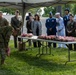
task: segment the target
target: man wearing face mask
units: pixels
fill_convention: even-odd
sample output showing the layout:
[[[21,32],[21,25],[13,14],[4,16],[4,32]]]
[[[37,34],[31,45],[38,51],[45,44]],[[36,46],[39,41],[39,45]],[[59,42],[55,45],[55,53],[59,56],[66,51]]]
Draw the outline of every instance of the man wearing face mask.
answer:
[[[20,19],[19,18],[19,10],[16,10],[15,15],[15,16],[11,18],[11,26],[12,26],[14,30],[13,30],[14,42],[14,47],[17,48],[17,36],[21,34],[22,23]]]

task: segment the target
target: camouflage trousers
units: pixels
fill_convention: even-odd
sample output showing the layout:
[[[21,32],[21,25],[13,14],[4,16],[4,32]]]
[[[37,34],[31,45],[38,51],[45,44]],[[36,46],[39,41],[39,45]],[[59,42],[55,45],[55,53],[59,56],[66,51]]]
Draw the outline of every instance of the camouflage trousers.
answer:
[[[6,53],[5,48],[0,48],[0,50],[1,60],[5,60],[6,56]]]

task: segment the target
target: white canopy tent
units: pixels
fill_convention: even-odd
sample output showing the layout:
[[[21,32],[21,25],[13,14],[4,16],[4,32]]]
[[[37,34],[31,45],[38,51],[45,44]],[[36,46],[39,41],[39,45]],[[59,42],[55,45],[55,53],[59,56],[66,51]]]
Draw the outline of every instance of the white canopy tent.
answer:
[[[42,7],[54,5],[63,4],[72,3],[76,3],[76,0],[0,0],[0,6],[4,7],[15,8],[19,9],[23,9],[24,12],[26,8],[26,10],[27,10],[31,8],[38,7]]]
[[[38,7],[42,7],[54,5],[63,4],[72,3],[76,3],[76,0],[0,0],[0,6],[3,7],[16,8],[22,10],[22,14],[23,20],[24,22],[24,17],[26,10],[30,9],[31,8]]]
[[[0,6],[6,7],[7,6],[12,8],[16,8],[21,9],[23,6],[24,4],[24,7],[29,9],[29,8],[43,6],[47,6],[59,4],[63,4],[72,3],[76,3],[76,0],[0,0]]]

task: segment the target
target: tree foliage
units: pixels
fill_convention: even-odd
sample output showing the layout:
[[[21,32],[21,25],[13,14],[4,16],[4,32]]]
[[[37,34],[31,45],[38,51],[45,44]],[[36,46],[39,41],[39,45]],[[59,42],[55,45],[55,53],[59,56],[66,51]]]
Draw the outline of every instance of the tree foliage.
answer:
[[[64,15],[64,12],[65,8],[69,8],[71,13],[75,15],[76,13],[76,4],[68,4],[64,5],[60,5],[62,6],[62,15]],[[50,6],[48,7],[44,7],[44,12],[43,16],[46,17],[48,17],[49,12],[51,11],[53,14],[53,16],[56,12],[56,7],[58,6]],[[2,8],[1,6],[0,11],[6,12],[10,14],[14,14],[14,13],[16,9],[14,7],[14,9],[3,7]],[[40,7],[36,7],[38,8],[33,8],[27,11],[30,12],[33,14],[33,15],[37,13],[40,15],[41,14],[41,10]]]
[[[56,11],[56,8],[51,6],[49,7],[45,7],[44,10],[45,11],[43,15],[43,16],[47,17],[45,16],[48,16],[49,12],[52,12],[53,14],[54,15]]]
[[[76,13],[76,4],[72,5],[73,6],[73,10],[72,8],[73,12],[74,16]]]
[[[64,5],[61,5],[62,7],[61,11],[62,9],[62,15],[64,15],[64,12],[65,8],[69,8],[70,12],[71,13],[75,15],[76,13],[76,4],[68,4]],[[51,11],[53,14],[53,16],[56,12],[56,8],[57,6],[54,7],[50,6],[49,7],[45,7],[44,9],[44,13],[45,12],[43,16],[48,16],[49,12]]]
[[[40,8],[40,7],[36,8],[33,8],[27,11],[30,12],[33,14],[33,15],[38,13],[39,15],[41,11]]]
[[[14,14],[14,11],[17,9],[7,8],[2,7],[1,9],[0,7],[0,11],[5,12],[10,14]]]

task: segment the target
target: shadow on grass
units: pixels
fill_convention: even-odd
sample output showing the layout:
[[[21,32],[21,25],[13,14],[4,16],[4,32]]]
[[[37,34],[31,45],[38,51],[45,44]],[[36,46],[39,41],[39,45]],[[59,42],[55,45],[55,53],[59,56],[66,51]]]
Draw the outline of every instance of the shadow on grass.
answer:
[[[4,65],[2,66],[0,66],[0,75],[20,75],[20,74],[16,72],[15,74],[15,71],[12,70],[8,68]]]
[[[15,51],[16,52],[12,52],[11,56],[17,58],[19,60],[27,63],[31,66],[32,66],[42,69],[46,71],[52,71],[53,72],[58,71],[56,72],[60,71],[64,71],[71,70],[73,68],[72,65],[68,65],[60,64],[53,62],[49,62],[48,60],[44,59],[38,58],[35,56],[33,56],[29,54],[28,53]]]

